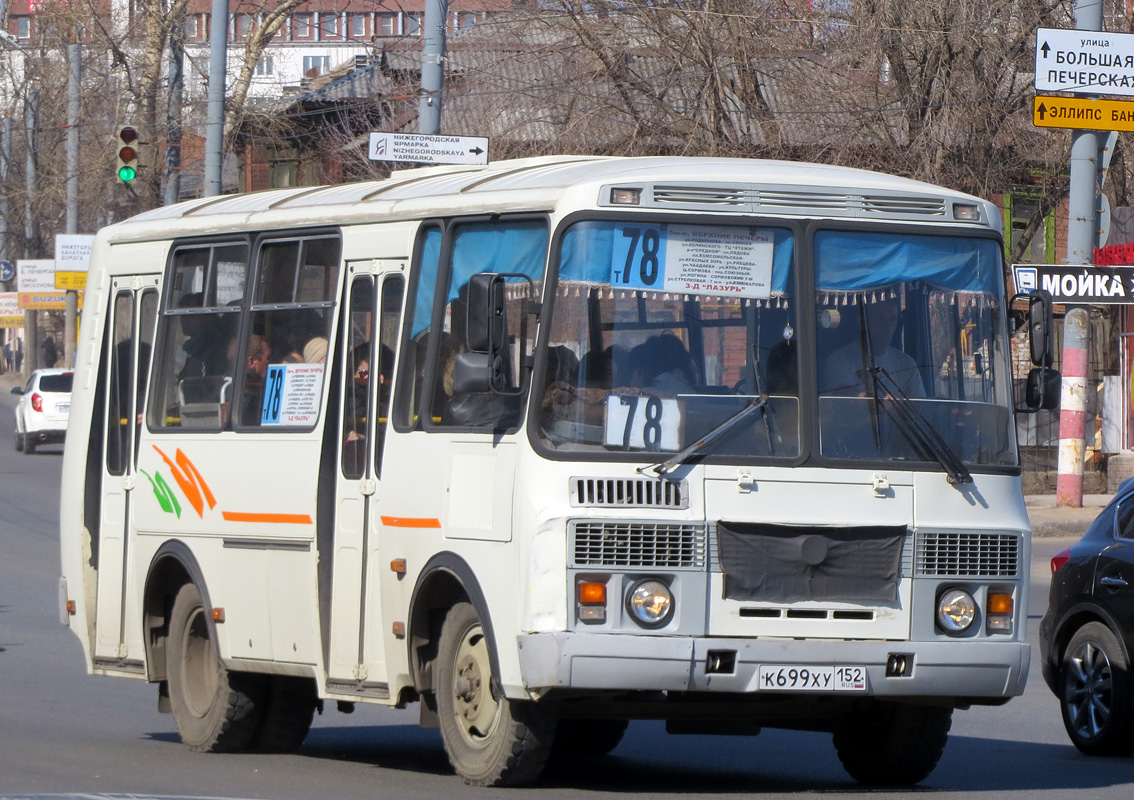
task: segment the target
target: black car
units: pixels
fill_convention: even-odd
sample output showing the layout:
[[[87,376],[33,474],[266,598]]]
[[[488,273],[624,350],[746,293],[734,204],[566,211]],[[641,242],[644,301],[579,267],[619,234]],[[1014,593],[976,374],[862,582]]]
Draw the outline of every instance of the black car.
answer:
[[[1074,745],[1082,752],[1094,755],[1126,755],[1134,750],[1134,677],[1129,672],[1134,644],[1134,479],[1127,479],[1078,543],[1054,556],[1051,563],[1053,573],[1048,608],[1039,626],[1043,678],[1060,701],[1064,725]]]

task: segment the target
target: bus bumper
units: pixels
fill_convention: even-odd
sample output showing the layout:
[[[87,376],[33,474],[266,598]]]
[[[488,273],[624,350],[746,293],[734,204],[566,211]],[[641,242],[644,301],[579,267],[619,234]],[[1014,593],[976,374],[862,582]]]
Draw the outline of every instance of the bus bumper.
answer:
[[[893,697],[905,696],[1004,699],[1023,694],[1028,674],[1031,644],[1011,641],[948,641],[932,642],[795,640],[791,641],[711,638],[592,635],[568,632],[522,634],[518,638],[520,664],[525,687],[540,694],[555,688],[624,691],[636,690],[747,693],[770,691],[760,687],[760,666],[818,667],[829,666],[863,666],[867,676],[864,690],[830,694]],[[893,657],[904,657],[906,667],[902,676],[892,674]],[[721,671],[721,664],[733,666],[730,672]]]

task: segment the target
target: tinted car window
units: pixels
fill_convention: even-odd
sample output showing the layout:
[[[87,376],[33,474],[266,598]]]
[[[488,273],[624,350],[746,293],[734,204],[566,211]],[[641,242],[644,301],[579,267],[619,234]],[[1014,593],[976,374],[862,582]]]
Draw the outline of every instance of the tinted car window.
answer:
[[[1117,511],[1117,532],[1120,537],[1129,539],[1134,537],[1134,498],[1129,498],[1120,504]]]
[[[40,390],[44,392],[50,392],[69,393],[72,391],[73,377],[73,373],[55,375],[45,375],[40,378]]]

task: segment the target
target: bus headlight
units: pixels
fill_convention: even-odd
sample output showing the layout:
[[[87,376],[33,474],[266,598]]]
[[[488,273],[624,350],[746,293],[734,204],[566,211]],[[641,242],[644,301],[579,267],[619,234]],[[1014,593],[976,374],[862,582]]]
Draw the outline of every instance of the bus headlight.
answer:
[[[960,633],[966,630],[974,621],[976,614],[976,604],[972,595],[962,589],[947,589],[939,596],[937,605],[936,618],[939,625],[946,633]]]
[[[633,584],[627,594],[626,606],[630,615],[639,626],[646,628],[656,628],[664,626],[672,617],[674,605],[674,598],[668,586],[662,581],[655,579],[644,579]]]

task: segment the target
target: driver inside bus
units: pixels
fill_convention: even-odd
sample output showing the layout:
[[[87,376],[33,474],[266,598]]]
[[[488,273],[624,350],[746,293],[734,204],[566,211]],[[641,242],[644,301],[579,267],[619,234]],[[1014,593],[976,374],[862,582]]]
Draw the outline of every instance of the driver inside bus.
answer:
[[[916,399],[926,397],[923,383],[916,363],[908,354],[890,345],[898,327],[900,315],[898,302],[892,298],[861,305],[860,309],[866,316],[866,324],[874,363],[883,369],[908,397]],[[860,336],[855,336],[851,342],[835,350],[826,360],[824,376],[828,394],[855,396],[866,396],[867,386],[863,372],[866,360]]]

